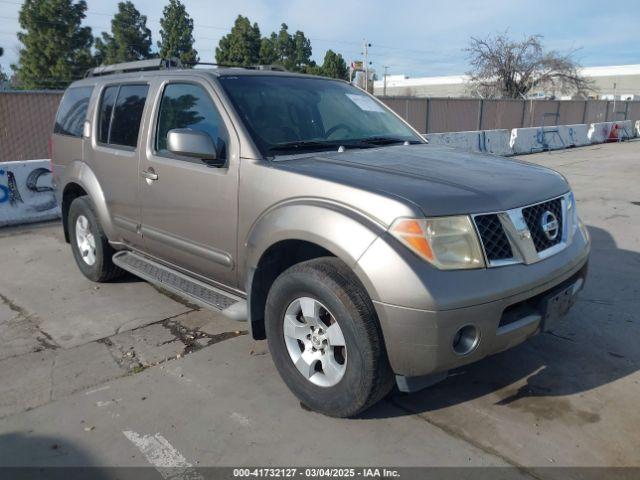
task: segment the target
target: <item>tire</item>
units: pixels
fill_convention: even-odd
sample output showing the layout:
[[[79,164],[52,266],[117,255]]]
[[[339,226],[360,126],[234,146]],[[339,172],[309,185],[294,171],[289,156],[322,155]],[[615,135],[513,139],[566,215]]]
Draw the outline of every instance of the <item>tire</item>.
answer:
[[[98,220],[91,202],[87,196],[75,198],[71,203],[67,217],[71,247],[75,261],[84,276],[95,282],[107,282],[120,276],[125,272],[112,262],[112,257],[115,251],[110,245],[106,236]]]
[[[382,334],[373,305],[361,283],[344,263],[334,257],[323,257],[294,265],[281,274],[274,282],[268,294],[265,315],[265,324],[269,348],[276,367],[284,382],[306,407],[332,417],[353,417],[364,411],[387,395],[394,385],[394,376],[388,361]],[[306,320],[314,315],[304,315],[301,310],[311,311],[311,300],[323,323]],[[320,325],[310,332],[325,334],[297,341],[313,324]],[[335,322],[340,327],[342,338],[328,332]],[[284,329],[287,321],[291,322],[292,328]],[[316,346],[323,344],[323,349],[314,350]],[[344,347],[332,345],[340,345],[343,340]],[[325,360],[313,360],[319,357]]]

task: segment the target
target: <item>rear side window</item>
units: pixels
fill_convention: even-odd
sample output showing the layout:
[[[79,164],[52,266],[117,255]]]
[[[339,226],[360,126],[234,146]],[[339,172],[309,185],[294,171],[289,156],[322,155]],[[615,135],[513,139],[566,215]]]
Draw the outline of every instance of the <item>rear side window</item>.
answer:
[[[105,144],[109,143],[109,131],[113,109],[116,99],[119,87],[117,86],[112,86],[106,88],[103,94],[101,103],[98,124],[98,141]]]
[[[141,120],[148,91],[148,85],[120,85],[106,88],[102,96],[98,125],[98,141],[105,144],[135,148],[137,144]]]
[[[89,101],[94,87],[76,87],[74,88],[69,88],[64,95],[57,113],[54,128],[54,133],[76,137],[82,137],[84,123],[86,119]]]

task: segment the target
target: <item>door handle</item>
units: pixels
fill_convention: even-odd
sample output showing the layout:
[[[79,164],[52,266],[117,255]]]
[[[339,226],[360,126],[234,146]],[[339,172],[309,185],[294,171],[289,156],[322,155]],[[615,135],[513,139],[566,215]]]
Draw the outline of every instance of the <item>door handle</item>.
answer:
[[[150,181],[153,181],[158,180],[158,176],[151,167],[150,169],[141,172],[141,176]]]

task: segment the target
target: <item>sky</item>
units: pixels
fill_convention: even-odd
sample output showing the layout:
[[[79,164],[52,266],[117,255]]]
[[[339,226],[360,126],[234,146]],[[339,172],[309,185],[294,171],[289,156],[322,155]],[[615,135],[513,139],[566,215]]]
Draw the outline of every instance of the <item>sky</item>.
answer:
[[[301,30],[311,39],[314,59],[320,64],[328,48],[344,55],[346,61],[362,58],[363,40],[371,43],[369,58],[374,69],[381,75],[387,65],[389,75],[405,74],[412,77],[464,74],[469,70],[465,50],[471,36],[482,37],[506,30],[515,40],[531,34],[541,34],[546,47],[564,53],[575,51],[575,58],[584,66],[598,66],[640,64],[640,49],[637,38],[640,25],[640,0],[624,2],[606,2],[591,0],[541,0],[531,1],[509,0],[424,0],[366,0],[182,0],[194,21],[195,46],[202,61],[213,62],[217,43],[230,29],[237,15],[241,14],[258,23],[264,36],[278,30],[282,22],[288,23],[290,33]],[[5,71],[17,60],[20,44],[16,37],[21,0],[0,0],[0,46],[6,51],[0,62]],[[85,24],[92,27],[94,35],[110,30],[110,21],[117,8],[117,0],[87,0],[88,8]],[[164,0],[133,0],[137,8],[148,17],[154,45],[159,38],[159,19],[162,15]]]

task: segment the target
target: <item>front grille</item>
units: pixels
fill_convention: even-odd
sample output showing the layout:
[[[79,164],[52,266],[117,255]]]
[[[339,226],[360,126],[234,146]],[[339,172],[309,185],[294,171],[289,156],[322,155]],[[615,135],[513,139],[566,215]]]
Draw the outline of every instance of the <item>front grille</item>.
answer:
[[[522,214],[532,237],[533,242],[537,252],[545,250],[561,242],[562,241],[563,221],[561,198],[552,200],[522,209]],[[556,218],[558,222],[558,232],[555,238],[550,239],[544,231],[542,227],[542,222],[543,216],[547,211],[551,212]]]
[[[482,241],[487,259],[490,261],[504,260],[513,258],[513,253],[511,247],[499,218],[497,214],[488,214],[486,215],[479,215],[474,218],[478,232]]]

